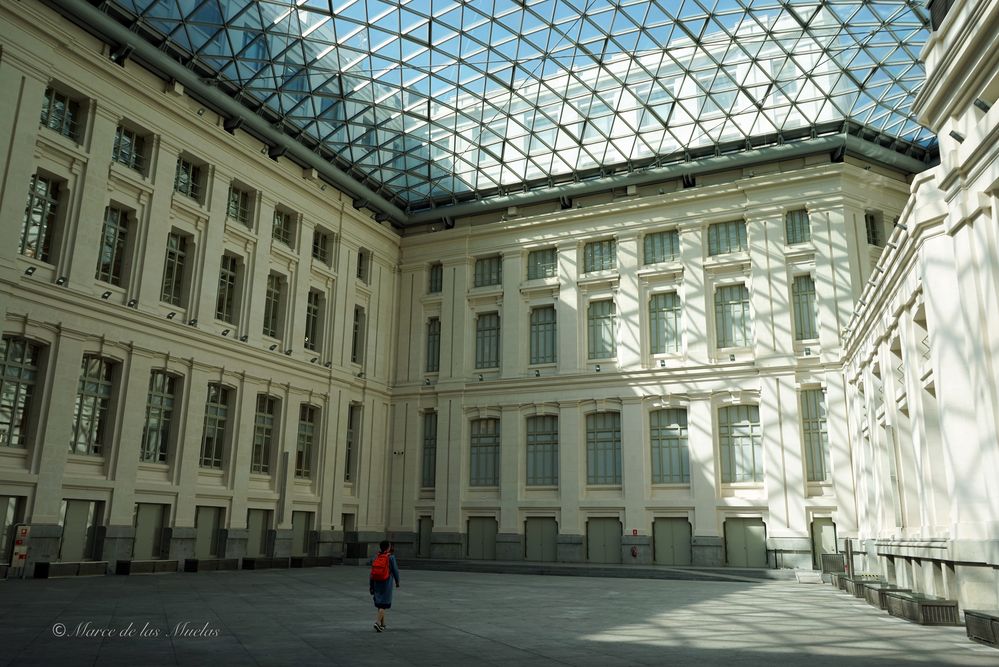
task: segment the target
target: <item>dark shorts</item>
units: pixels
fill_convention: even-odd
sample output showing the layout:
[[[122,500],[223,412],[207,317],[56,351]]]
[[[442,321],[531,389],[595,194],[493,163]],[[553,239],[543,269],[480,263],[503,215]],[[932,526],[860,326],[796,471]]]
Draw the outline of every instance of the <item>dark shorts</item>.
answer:
[[[375,602],[375,607],[379,609],[390,609],[391,607],[391,603],[383,603]]]

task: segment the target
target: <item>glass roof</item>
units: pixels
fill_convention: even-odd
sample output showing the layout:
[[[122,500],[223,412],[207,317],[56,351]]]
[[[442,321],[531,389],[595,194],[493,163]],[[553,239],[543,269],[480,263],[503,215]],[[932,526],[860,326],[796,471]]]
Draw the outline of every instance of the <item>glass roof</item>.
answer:
[[[538,187],[587,171],[639,166],[696,149],[735,143],[750,146],[771,141],[785,133],[851,123],[903,144],[930,147],[936,139],[915,121],[910,107],[925,77],[918,55],[929,34],[924,2],[852,0],[464,0],[111,0],[125,18],[188,65],[207,69],[220,87],[338,165],[371,190],[409,211]]]

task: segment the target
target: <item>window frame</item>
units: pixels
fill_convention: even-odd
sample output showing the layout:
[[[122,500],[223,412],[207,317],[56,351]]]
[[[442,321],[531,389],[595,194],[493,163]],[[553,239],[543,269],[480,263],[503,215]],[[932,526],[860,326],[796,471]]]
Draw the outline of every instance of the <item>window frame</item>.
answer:
[[[552,278],[556,278],[558,274],[558,249],[554,246],[536,249],[529,252],[527,256],[527,280],[540,280]]]
[[[474,369],[499,369],[501,361],[501,321],[499,311],[489,311],[475,314],[475,344],[474,348],[475,358]]]
[[[229,431],[229,412],[234,392],[224,384],[218,383],[208,383],[207,388],[202,443],[199,462],[199,468],[219,470],[224,468]]]
[[[651,469],[651,484],[690,484],[689,433],[688,412],[687,408],[661,408],[649,412]]]
[[[499,458],[500,450],[500,419],[488,417],[471,420],[469,427],[470,438],[469,461],[469,487],[498,487],[500,482]]]
[[[532,415],[525,418],[525,486],[542,487],[557,487],[559,483],[559,420],[557,415]]]
[[[616,238],[610,238],[598,239],[585,243],[583,249],[583,273],[591,273],[601,271],[612,271],[617,269],[616,242]]]
[[[104,456],[110,445],[109,438],[113,436],[112,419],[112,403],[114,394],[117,365],[114,360],[95,354],[84,354],[74,404],[73,425],[69,449],[70,453],[91,456]],[[89,412],[89,420],[86,424],[86,412]]]
[[[139,460],[144,463],[164,463],[168,461],[170,449],[172,444],[170,439],[173,431],[173,417],[180,377],[161,369],[153,369],[150,374],[146,408]],[[155,411],[157,428],[151,430],[152,417]],[[155,451],[151,446],[155,432]],[[160,378],[164,379],[162,383],[156,382]]]
[[[720,480],[724,484],[762,484],[764,480],[764,465],[762,443],[762,427],[759,414],[759,406],[751,404],[739,404],[718,407],[717,412],[717,436]],[[745,449],[747,445],[751,454],[749,458],[752,464],[750,470],[743,467],[746,458]],[[723,416],[735,415],[735,420],[723,420]],[[743,411],[747,416],[746,420],[741,419]],[[736,447],[744,448],[737,452]],[[749,432],[743,432],[747,426]],[[755,421],[751,419],[755,414]]]
[[[64,181],[35,172],[31,178],[19,242],[19,255],[54,265],[52,249],[54,245],[55,233],[59,223],[59,205]],[[34,253],[27,252],[33,239],[35,243]],[[38,187],[39,183],[45,183],[45,191],[41,192]]]
[[[476,258],[475,259],[473,274],[473,288],[489,287],[502,285],[502,274],[503,258],[501,254],[495,254]]]
[[[617,355],[617,317],[616,302],[613,297],[600,297],[589,300],[587,304],[586,320],[587,330],[587,360],[595,360],[614,359]],[[605,313],[594,313],[597,307],[603,308],[603,304],[610,304],[610,310]],[[605,338],[604,334],[609,334],[609,338]],[[609,340],[609,348],[606,346]]]
[[[619,411],[609,410],[588,413],[585,418],[586,458],[586,483],[590,486],[621,486],[623,477],[621,416]],[[596,423],[598,419],[610,419],[610,424],[600,425]],[[600,463],[599,470],[596,463]]]
[[[747,347],[753,345],[753,327],[751,305],[751,293],[744,282],[716,285],[714,289],[715,343],[716,350]],[[733,289],[741,289],[746,298],[737,301],[723,299],[723,295],[729,295]],[[726,307],[733,307],[738,304],[742,306],[742,314],[736,318],[731,310],[726,318]],[[726,322],[732,323],[732,328],[726,333],[722,328]],[[736,335],[736,322],[741,322],[739,329],[741,336]]]
[[[11,416],[10,422],[0,425],[7,427],[0,432],[0,448],[25,449],[32,445],[37,433],[37,425],[35,421],[35,388],[40,378],[44,382],[42,371],[44,346],[28,338],[12,335],[3,335],[0,339],[0,406],[10,397],[10,406],[3,412]],[[18,350],[16,358],[11,355]],[[14,384],[13,392],[8,388]]]
[[[119,287],[128,275],[129,230],[132,226],[130,211],[111,203],[105,209],[105,214],[102,228],[95,279]],[[110,261],[105,261],[106,251],[110,251]]]
[[[708,241],[708,256],[712,257],[739,252],[748,251],[748,232],[745,220],[731,220],[727,221],[709,224],[707,231]]]
[[[646,234],[643,239],[643,265],[647,266],[676,261],[680,259],[680,241],[678,229],[670,229]]]

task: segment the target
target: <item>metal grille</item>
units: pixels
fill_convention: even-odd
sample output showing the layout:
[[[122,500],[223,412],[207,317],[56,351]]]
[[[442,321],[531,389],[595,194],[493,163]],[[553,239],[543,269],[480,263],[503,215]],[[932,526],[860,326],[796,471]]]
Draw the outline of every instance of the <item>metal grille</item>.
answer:
[[[804,209],[800,209],[786,212],[785,219],[786,245],[792,245],[806,243],[811,240],[810,231],[810,223],[808,211]]]
[[[502,257],[498,255],[494,256],[486,257],[476,259],[474,273],[474,287],[497,285],[501,284],[502,276]]]
[[[187,160],[182,157],[178,157],[175,174],[174,190],[177,192],[196,200],[200,201],[201,191],[201,167]]]
[[[163,463],[167,461],[172,423],[176,382],[174,377],[162,371],[152,371],[150,378],[144,429],[143,433],[140,460],[147,462],[156,462]]]
[[[498,313],[480,313],[476,320],[476,348],[475,367],[478,369],[499,367],[500,338],[500,322]]]
[[[689,483],[690,477],[687,418],[687,410],[670,408],[652,411],[650,415],[650,431],[652,466],[652,482],[657,484],[676,483]]]
[[[114,206],[110,206],[106,209],[99,252],[96,279],[118,286],[121,285],[125,255],[127,246],[129,225],[127,212]]]
[[[755,482],[763,482],[763,466],[761,432],[758,406],[744,405],[721,407],[718,412],[719,432],[719,444],[721,460],[721,474],[723,483]]]
[[[606,484],[620,485],[622,481],[622,469],[620,412],[598,412],[586,416],[587,468],[587,483],[595,485]]]
[[[470,486],[497,486],[499,482],[499,447],[500,439],[498,419],[480,419],[471,421],[470,468]]]
[[[724,286],[717,288],[715,296],[716,336],[716,344],[718,348],[745,346],[751,344],[751,325],[749,305],[749,293],[745,285],[738,285]]]
[[[556,310],[553,306],[545,306],[532,309],[530,317],[530,364],[547,364],[556,362],[557,354],[557,333]]]
[[[805,340],[818,338],[817,323],[817,313],[815,289],[814,281],[810,275],[800,275],[794,277],[792,288],[795,340]]]
[[[557,416],[533,416],[526,419],[526,485],[531,486],[558,486],[558,467],[559,463],[558,452],[559,441]]]
[[[294,228],[293,215],[289,212],[277,209],[274,213],[272,227],[272,238],[291,248],[294,243]]]
[[[717,255],[746,250],[748,247],[746,225],[744,221],[732,221],[713,224],[708,227],[708,241],[709,255],[713,256]]]
[[[613,358],[616,354],[616,306],[613,300],[590,301],[587,312],[588,330],[588,359]]]
[[[864,217],[867,242],[870,245],[881,247],[884,245],[884,234],[881,216],[880,212],[866,212]]]
[[[41,125],[75,141],[78,140],[79,104],[75,100],[71,100],[67,95],[58,92],[51,88],[47,88],[43,100],[41,115]]]
[[[117,126],[112,153],[112,160],[136,171],[143,172],[145,165],[145,138],[137,133],[122,126]]]
[[[650,342],[651,354],[660,354],[679,351],[680,347],[681,327],[681,304],[680,299],[676,292],[652,294],[649,303]]]
[[[678,230],[670,230],[646,235],[643,242],[644,247],[643,260],[646,265],[672,261],[678,259],[680,254],[679,235]]]
[[[0,340],[0,446],[7,447],[24,448],[28,443],[29,431],[32,415],[32,400],[36,377],[39,369],[40,347],[23,338],[8,336],[3,336]]]
[[[250,193],[235,186],[231,185],[228,192],[227,217],[234,220],[248,227],[251,225]]]
[[[312,257],[321,262],[328,265],[330,264],[330,235],[316,227],[313,232]]]
[[[584,273],[605,270],[612,270],[616,268],[616,239],[606,239],[587,243],[584,247]]]
[[[73,433],[69,451],[74,453],[92,455],[101,455],[106,443],[112,386],[113,363],[97,356],[84,355],[74,411]]]
[[[533,251],[528,254],[528,280],[556,277],[557,273],[557,252],[556,248],[547,248]]]

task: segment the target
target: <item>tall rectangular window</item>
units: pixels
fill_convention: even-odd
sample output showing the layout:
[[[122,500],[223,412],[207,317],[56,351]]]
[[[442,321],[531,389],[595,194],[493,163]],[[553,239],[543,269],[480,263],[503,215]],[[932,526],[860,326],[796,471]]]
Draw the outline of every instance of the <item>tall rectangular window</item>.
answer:
[[[661,232],[649,234],[644,237],[644,244],[643,263],[647,265],[677,260],[680,254],[679,234],[677,230],[670,230]]]
[[[751,344],[751,324],[749,308],[749,295],[748,290],[744,284],[718,287],[715,294],[716,344],[718,348],[747,346]]]
[[[206,468],[221,469],[223,464],[230,393],[229,389],[219,384],[209,383],[205,410],[204,429],[200,465]]]
[[[59,92],[50,87],[46,89],[43,101],[41,115],[41,125],[56,132],[61,135],[74,140],[78,140],[80,112],[78,102]]]
[[[312,257],[324,264],[329,265],[331,262],[331,239],[330,234],[318,228],[314,228],[313,234]]]
[[[98,356],[84,355],[74,411],[73,433],[69,451],[74,453],[92,455],[101,455],[107,444],[109,412],[112,390],[113,363]]]
[[[33,393],[40,362],[40,347],[23,338],[4,335],[0,340],[0,447],[26,448],[28,442]]]
[[[474,273],[474,287],[497,285],[501,284],[502,278],[502,257],[498,255],[476,259]]]
[[[479,313],[476,322],[475,369],[499,368],[500,338],[500,321],[498,313]]]
[[[532,251],[528,255],[528,274],[527,276],[529,280],[555,277],[557,274],[557,252],[556,248],[546,248]]]
[[[222,321],[232,324],[236,323],[237,308],[236,295],[239,266],[239,261],[237,257],[226,252],[221,259],[219,282],[217,295],[216,318]]]
[[[362,406],[358,405],[351,405],[348,410],[347,421],[347,427],[345,437],[345,458],[344,481],[351,481],[354,477],[354,468],[356,464],[357,452],[360,443],[361,415]]]
[[[228,193],[227,212],[227,217],[248,227],[251,226],[251,194],[247,191],[240,188],[234,185],[230,185]]]
[[[745,221],[732,221],[713,224],[708,227],[708,251],[711,256],[747,250],[748,246],[746,226]]]
[[[785,218],[786,245],[792,245],[810,242],[810,223],[808,211],[805,209],[799,209],[786,212]]]
[[[324,294],[319,290],[315,289],[311,289],[307,295],[305,329],[304,348],[311,351],[316,351],[320,344],[323,331],[322,322],[322,317],[324,298]]]
[[[763,482],[762,439],[758,406],[748,405],[736,405],[719,408],[718,413],[718,425],[722,483]]]
[[[164,463],[167,461],[175,398],[176,378],[162,371],[152,371],[150,378],[146,415],[140,454],[140,461]]]
[[[354,311],[352,334],[351,359],[352,363],[359,364],[363,364],[365,353],[366,323],[366,313],[364,308],[360,306],[355,306]]]
[[[134,131],[119,125],[116,130],[112,153],[112,160],[136,171],[143,172],[145,165],[145,138]]]
[[[122,283],[124,263],[127,245],[129,224],[127,212],[114,206],[110,206],[106,208],[95,278],[119,287]]]
[[[434,263],[429,267],[428,286],[428,293],[433,294],[442,293],[443,277],[443,265],[440,263]]]
[[[795,340],[805,340],[818,338],[815,286],[812,277],[808,275],[800,275],[794,277],[792,285],[792,294]]]
[[[435,488],[438,415],[437,411],[428,411],[423,413],[422,463],[421,486],[425,488]]]
[[[470,472],[470,486],[499,486],[499,450],[500,436],[498,419],[479,419],[471,421]]]
[[[292,213],[281,209],[275,209],[273,219],[272,238],[280,242],[289,247],[293,247],[294,243],[294,222]]]
[[[263,328],[263,334],[267,336],[275,338],[280,336],[281,312],[281,306],[283,297],[284,285],[284,279],[276,274],[270,273],[267,278],[264,307]]]
[[[654,293],[649,299],[650,351],[653,355],[680,351],[681,327],[681,304],[680,299],[676,292]]]
[[[366,249],[362,248],[358,250],[357,261],[356,278],[364,284],[370,284],[371,270],[371,252]]]
[[[587,312],[588,332],[588,359],[594,359],[612,358],[616,355],[616,305],[613,300],[590,301]]]
[[[314,439],[316,426],[318,419],[318,408],[303,403],[300,407],[300,413],[296,449],[295,474],[297,478],[312,479],[312,474],[314,451]]]
[[[258,394],[254,422],[254,432],[251,459],[251,473],[269,474],[273,448],[277,399],[265,394]]]
[[[864,216],[867,241],[869,245],[880,247],[884,246],[884,234],[882,222],[882,217],[880,212],[866,212]]]
[[[802,433],[806,464],[807,480],[811,482],[827,481],[830,477],[829,462],[829,451],[825,399],[825,392],[821,389],[810,389],[799,392],[800,402]]]
[[[195,164],[191,161],[183,157],[178,157],[175,173],[174,191],[196,200],[200,201],[201,193],[201,167]]]
[[[584,247],[584,273],[605,270],[611,270],[616,268],[616,243],[615,239],[606,239],[587,243]]]
[[[530,364],[548,364],[556,362],[557,354],[557,333],[556,310],[554,306],[544,306],[531,309],[530,320]]]
[[[161,295],[161,301],[176,306],[182,306],[185,300],[184,289],[186,265],[186,259],[188,248],[188,237],[177,232],[173,231],[168,234]]]
[[[651,411],[650,416],[650,429],[652,472],[652,484],[684,484],[690,481],[687,410],[670,408]]]
[[[553,415],[527,417],[526,423],[526,486],[557,486],[559,481],[558,468],[559,463],[558,454],[559,437],[558,432],[558,417]]]
[[[622,464],[620,412],[599,412],[586,415],[587,469],[587,483],[594,485],[609,484],[620,485],[622,481]]]
[[[433,317],[428,319],[427,326],[426,349],[426,372],[439,372],[440,364],[441,336],[441,325],[439,317]]]
[[[56,215],[59,203],[60,191],[59,183],[53,180],[36,174],[31,179],[19,245],[19,254],[46,262],[50,261],[52,243],[56,225]]]

